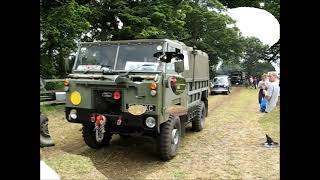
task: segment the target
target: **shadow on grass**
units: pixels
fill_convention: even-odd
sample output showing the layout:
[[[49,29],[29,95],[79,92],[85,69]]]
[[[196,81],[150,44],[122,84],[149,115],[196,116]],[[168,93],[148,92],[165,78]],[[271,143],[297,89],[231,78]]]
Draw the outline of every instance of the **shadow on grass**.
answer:
[[[103,174],[105,178],[106,177],[110,179],[144,179],[150,174],[159,169],[163,167],[167,162],[161,160],[156,148],[156,143],[155,139],[148,137],[131,137],[127,139],[123,139],[118,135],[113,135],[110,146],[99,149],[92,149],[87,146],[83,141],[79,139],[63,146],[61,146],[61,150],[68,153],[84,156],[89,158],[97,170]],[[186,132],[184,136],[192,135],[197,132],[192,131],[190,124],[186,128]],[[178,152],[181,147],[180,145]]]
[[[143,179],[147,175],[152,172],[156,167],[161,165],[166,162],[161,161],[156,151],[156,146],[155,142],[152,138],[142,137],[131,137],[127,139],[120,138],[119,135],[113,135],[110,146],[99,149],[92,149],[87,146],[84,142],[80,143],[70,144],[63,147],[61,149],[66,152],[87,157],[89,157],[97,170],[101,172],[104,176],[110,179],[120,179],[136,178]]]

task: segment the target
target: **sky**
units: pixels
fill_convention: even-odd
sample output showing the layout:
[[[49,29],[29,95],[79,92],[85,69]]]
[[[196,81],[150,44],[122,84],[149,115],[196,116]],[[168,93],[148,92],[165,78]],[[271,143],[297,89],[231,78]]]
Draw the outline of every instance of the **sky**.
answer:
[[[249,7],[242,7],[238,8],[228,9],[228,15],[237,21],[236,25],[240,30],[243,36],[253,36],[259,38],[263,43],[268,45],[271,46],[277,42],[279,40],[280,36],[280,25],[276,18],[270,13],[267,11],[261,9]]]
[[[277,42],[280,38],[280,25],[277,19],[270,13],[269,12],[262,9],[255,8],[249,7],[240,7],[238,8],[228,9],[227,14],[235,20],[236,20],[236,25],[240,30],[242,34],[242,36],[250,36],[257,37],[263,43],[267,45],[271,46]],[[276,63],[271,63],[275,68],[275,70],[279,73],[280,71],[280,67],[276,65],[278,64]]]

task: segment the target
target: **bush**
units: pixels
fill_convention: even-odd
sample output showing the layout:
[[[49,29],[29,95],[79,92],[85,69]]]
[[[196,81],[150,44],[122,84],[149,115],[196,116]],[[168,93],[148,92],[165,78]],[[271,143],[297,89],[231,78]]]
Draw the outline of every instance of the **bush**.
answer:
[[[48,90],[63,90],[64,89],[64,85],[63,82],[47,82],[45,85],[45,89]]]

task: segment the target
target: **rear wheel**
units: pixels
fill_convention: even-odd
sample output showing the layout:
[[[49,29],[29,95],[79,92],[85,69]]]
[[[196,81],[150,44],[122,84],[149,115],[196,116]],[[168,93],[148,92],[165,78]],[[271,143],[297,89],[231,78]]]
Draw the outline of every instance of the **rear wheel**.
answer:
[[[92,124],[83,124],[82,132],[84,140],[85,143],[90,147],[96,149],[98,149],[104,146],[108,146],[113,135],[107,132],[104,133],[99,135],[98,139],[96,135],[95,126]]]
[[[206,114],[206,110],[205,105],[203,101],[201,101],[201,103],[197,106],[195,119],[192,122],[192,128],[196,131],[201,131],[204,127]]]
[[[167,122],[163,123],[161,126],[159,140],[159,146],[160,150],[161,158],[166,161],[171,159],[177,154],[177,150],[179,146],[180,142],[181,134],[181,125],[179,117],[170,116]]]

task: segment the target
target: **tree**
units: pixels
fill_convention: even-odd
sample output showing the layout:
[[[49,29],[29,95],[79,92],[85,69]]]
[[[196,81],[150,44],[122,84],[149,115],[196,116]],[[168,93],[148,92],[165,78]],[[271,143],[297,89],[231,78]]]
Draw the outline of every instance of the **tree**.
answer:
[[[260,8],[260,3],[264,1],[262,0],[220,0],[221,3],[229,8],[246,7],[253,7]]]
[[[84,39],[88,41],[99,40],[116,40],[150,38],[163,38],[180,39],[185,36],[184,29],[184,21],[185,15],[184,11],[185,3],[180,0],[165,0],[143,1],[131,1],[119,0],[113,1],[107,0],[103,0],[89,5],[94,15],[89,19],[92,26],[90,28],[90,33],[92,37],[85,36]],[[120,29],[119,25],[120,21],[124,24]]]
[[[261,8],[271,13],[278,21],[280,24],[280,0],[220,0],[221,3],[229,8],[246,7],[252,7]],[[264,52],[266,60],[275,62],[280,59],[280,39],[278,42],[269,48]],[[263,3],[264,5],[260,4]]]
[[[263,73],[267,71],[272,67],[272,69],[274,69],[272,65],[267,61],[263,59],[263,53],[267,50],[268,46],[262,44],[260,40],[256,38],[252,37],[251,38],[247,38],[245,41],[245,49],[244,53],[243,60],[241,63],[241,65],[244,71],[250,76],[259,76]]]
[[[265,0],[264,2],[265,4],[263,8],[264,9],[269,12],[273,15],[275,16],[275,17],[279,22],[280,24],[280,0]]]
[[[175,39],[184,42],[190,46],[195,46],[199,49],[208,53],[210,61],[210,65],[216,65],[220,60],[229,61],[233,61],[238,60],[241,55],[241,38],[239,35],[239,29],[235,28],[228,28],[227,25],[235,22],[229,17],[218,12],[224,11],[224,7],[218,0],[200,0],[196,1],[186,0],[165,0],[143,1],[131,1],[119,0],[115,1],[105,0],[100,1],[93,1],[96,3],[87,3],[91,8],[93,15],[89,20],[91,24],[90,31],[90,36],[84,36],[83,40],[87,41],[100,40],[114,40],[150,38],[162,38]],[[118,27],[120,20],[123,24],[122,28]],[[213,69],[210,74],[214,74]]]
[[[90,8],[78,4],[73,0],[66,0],[62,1],[56,0],[43,0],[40,9],[40,31],[41,35],[40,44],[40,71],[44,78],[51,78],[55,76],[62,77],[65,75],[65,68],[64,60],[69,54],[72,51],[76,48],[76,42],[75,40],[80,38],[81,34],[87,30],[90,25],[86,18],[90,13]]]
[[[271,13],[271,14],[275,16],[275,17],[278,21],[280,24],[280,0],[265,0],[265,4],[264,9]],[[279,41],[268,49],[265,53],[265,58],[266,60],[276,62],[280,60],[280,38]]]
[[[240,63],[223,63],[217,71],[218,74],[229,74],[234,71],[243,71],[243,69]]]
[[[64,59],[70,52],[74,52],[76,45],[75,40],[90,41],[126,40],[131,39],[165,38],[178,40],[183,42],[190,46],[194,46],[209,54],[210,66],[216,66],[219,61],[238,63],[244,49],[244,38],[240,36],[239,29],[231,26],[234,22],[230,17],[221,13],[225,8],[218,0],[158,0],[148,1],[126,0],[66,0],[62,1],[54,0],[53,1],[45,0],[41,7],[41,72],[47,76],[56,75],[64,76]],[[210,76],[212,77],[215,73],[215,69],[210,67]],[[119,27],[120,22],[124,25]]]
[[[188,36],[183,40],[187,45],[191,46],[195,46],[199,49],[209,54],[209,60],[210,67],[215,66],[221,61],[228,62],[233,62],[238,61],[241,56],[242,50],[243,48],[242,37],[240,37],[239,29],[234,27],[227,27],[235,22],[228,16],[224,15],[218,12],[224,10],[221,4],[214,5],[214,3],[208,4],[210,3],[201,2],[202,4],[200,5],[196,3],[190,3],[191,10],[186,13],[186,29]],[[215,74],[215,68],[210,68],[210,77],[212,78]],[[216,10],[209,10],[214,8]]]

